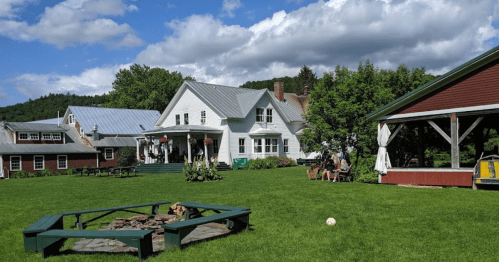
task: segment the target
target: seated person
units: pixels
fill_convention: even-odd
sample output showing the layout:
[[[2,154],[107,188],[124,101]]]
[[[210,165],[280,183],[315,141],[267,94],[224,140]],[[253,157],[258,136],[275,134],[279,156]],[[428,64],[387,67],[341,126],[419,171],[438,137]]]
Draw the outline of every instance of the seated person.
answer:
[[[324,181],[324,177],[325,179],[326,175],[329,181],[331,176],[332,176],[332,172],[334,171],[335,167],[332,159],[328,159],[325,161],[324,168],[322,175],[322,181]]]
[[[339,172],[341,171],[345,171],[349,169],[349,166],[346,160],[344,159],[342,159],[341,162],[341,164],[340,168],[334,170],[334,178],[332,182],[336,182],[336,180],[337,180],[339,176]]]

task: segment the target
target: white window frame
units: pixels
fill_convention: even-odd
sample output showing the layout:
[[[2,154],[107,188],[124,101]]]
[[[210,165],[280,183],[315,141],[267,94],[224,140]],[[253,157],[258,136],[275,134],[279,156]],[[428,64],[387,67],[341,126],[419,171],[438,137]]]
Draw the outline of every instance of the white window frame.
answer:
[[[75,121],[74,114],[70,113],[72,114],[69,114],[68,119],[69,124],[74,125],[75,123]]]
[[[276,138],[272,138],[271,141],[271,149],[272,153],[277,153],[279,152],[279,148],[278,141]]]
[[[265,118],[264,119],[265,109],[263,108],[256,108],[256,120],[255,118],[256,123],[263,123]],[[259,112],[261,109],[261,114],[259,114]]]
[[[206,122],[206,111],[201,111],[201,123],[203,126]]]
[[[218,155],[219,152],[219,148],[218,139],[213,139],[213,153],[214,155]]]
[[[10,171],[18,171],[22,170],[22,157],[20,156],[10,156]],[[13,169],[12,164],[12,159],[14,158],[19,158],[19,169]]]
[[[271,145],[272,142],[270,138],[265,138],[265,149],[264,147],[265,151],[263,152],[268,153],[272,152],[271,151],[271,147],[272,143]]]
[[[184,113],[184,125],[189,125],[189,114],[188,113]]]
[[[30,140],[30,136],[29,133],[25,132],[18,132],[18,140]],[[25,139],[21,138],[21,135],[26,135],[26,138]]]
[[[289,139],[283,139],[283,151],[284,153],[288,153],[289,151]]]
[[[29,133],[29,140],[34,140],[38,141],[40,139],[39,134],[38,132],[33,132]],[[36,137],[36,139],[33,139],[33,137]]]
[[[180,125],[181,121],[180,123],[180,114],[176,114],[175,117],[175,123],[176,125]]]
[[[53,140],[52,134],[50,133],[42,133],[42,140]],[[46,135],[48,135],[48,138],[45,138]]]
[[[104,154],[105,160],[113,160],[114,158],[114,148],[105,148],[104,150]],[[112,158],[108,158],[107,155],[108,157],[107,152],[108,150],[112,150],[111,151]]]
[[[60,133],[52,133],[52,140],[59,140],[59,142],[62,138],[62,137]],[[57,137],[59,138],[56,138]]]
[[[36,170],[44,170],[45,168],[45,166],[44,155],[34,155],[33,158],[33,169]],[[37,157],[41,157],[42,159],[42,168],[37,168],[36,166],[36,162],[37,164],[36,159]]]
[[[238,152],[240,153],[238,154],[243,154],[247,153],[245,151],[245,140],[247,139],[243,138],[239,138],[238,142],[239,148]],[[242,140],[242,145],[241,143]]]
[[[263,153],[263,150],[262,139],[258,138],[259,139],[253,139],[253,153],[258,154]],[[257,150],[257,148],[260,148],[260,150]]]
[[[273,121],[273,109],[271,108],[267,108],[266,110],[266,114],[265,118],[267,123],[272,123]]]
[[[84,137],[85,134],[83,129],[84,128],[80,127],[80,137]]]
[[[67,155],[57,155],[57,169],[68,169],[68,159]],[[60,166],[60,162],[59,157],[65,157],[65,168],[61,168]]]

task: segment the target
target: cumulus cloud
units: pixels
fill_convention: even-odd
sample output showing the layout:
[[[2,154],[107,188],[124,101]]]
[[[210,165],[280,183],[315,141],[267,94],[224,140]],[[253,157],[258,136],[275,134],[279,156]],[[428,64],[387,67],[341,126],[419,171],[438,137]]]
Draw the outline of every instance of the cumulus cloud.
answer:
[[[0,2],[0,18],[5,17],[9,18],[16,17],[16,13],[20,10],[23,5],[33,1],[35,0],[3,0],[1,1]]]
[[[222,12],[223,10],[222,16],[228,16],[232,18],[235,17],[234,12],[234,10],[238,9],[238,8],[242,7],[240,0],[224,0],[223,3],[222,8]]]
[[[130,64],[124,64],[122,65],[116,65],[108,67],[98,67],[85,70],[79,75],[71,75],[71,76],[55,74],[24,74],[9,80],[9,81],[14,83],[16,90],[20,93],[25,95],[29,98],[35,99],[43,95],[46,95],[50,93],[69,93],[81,95],[101,95],[112,90],[112,83],[114,82],[116,73],[121,69],[129,68]]]
[[[327,2],[320,1],[291,12],[278,11],[273,16],[247,27],[227,25],[210,15],[194,15],[182,20],[175,20],[166,24],[175,32],[163,41],[149,46],[137,56],[137,62],[144,64],[178,70],[185,74],[193,75],[197,80],[225,84],[238,85],[250,80],[258,80],[287,75],[292,76],[297,74],[301,66],[307,65],[320,75],[325,71],[332,71],[336,65],[344,65],[355,70],[359,63],[369,59],[375,66],[385,69],[395,69],[400,64],[405,63],[409,68],[425,66],[428,72],[437,73],[451,69],[490,48],[490,39],[498,37],[498,30],[491,25],[499,19],[498,10],[499,3],[493,0],[483,1],[418,0],[410,1],[375,1],[361,0],[357,1],[336,0]]]
[[[125,48],[139,46],[144,44],[142,40],[137,36],[135,31],[126,23],[119,24],[110,19],[104,17],[111,16],[123,16],[127,10],[132,11],[138,8],[133,5],[127,6],[120,0],[67,0],[52,7],[45,8],[45,12],[42,14],[38,23],[31,25],[25,21],[5,20],[0,20],[0,34],[16,40],[29,41],[38,40],[42,42],[55,45],[59,48],[63,48],[67,46],[74,46],[78,44],[102,44],[106,45],[110,48]]]

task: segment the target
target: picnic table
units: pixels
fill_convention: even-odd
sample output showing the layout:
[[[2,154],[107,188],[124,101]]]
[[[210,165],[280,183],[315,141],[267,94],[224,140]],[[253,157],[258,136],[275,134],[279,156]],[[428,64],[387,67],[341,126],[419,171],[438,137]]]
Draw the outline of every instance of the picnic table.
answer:
[[[62,212],[61,215],[66,216],[71,215],[75,215],[77,220],[75,223],[75,227],[78,227],[81,231],[86,224],[116,212],[121,211],[145,215],[148,215],[148,217],[152,217],[156,215],[158,211],[160,205],[169,204],[172,202],[168,201],[160,201],[158,202],[147,203],[113,207],[85,210]],[[103,214],[93,218],[86,221],[82,221],[82,215],[90,213],[97,213],[100,212],[107,212]],[[145,207],[150,205],[152,208],[151,213],[146,213],[130,210],[128,209],[134,208]]]
[[[75,170],[75,175],[78,175],[83,176],[84,173],[86,173],[88,177],[91,173],[92,174],[97,177],[97,173],[100,177],[102,173],[108,173],[109,175],[109,171],[112,170],[113,166],[109,166],[111,167],[95,167],[77,168]],[[86,172],[83,171],[86,169]]]
[[[135,166],[129,166],[127,167],[119,167],[113,168],[109,171],[108,175],[113,174],[113,176],[114,178],[116,174],[119,174],[121,178],[122,176],[123,178],[125,172],[127,175],[128,178],[129,176],[129,174],[132,173],[135,175],[133,176],[137,176],[136,169],[135,171]]]

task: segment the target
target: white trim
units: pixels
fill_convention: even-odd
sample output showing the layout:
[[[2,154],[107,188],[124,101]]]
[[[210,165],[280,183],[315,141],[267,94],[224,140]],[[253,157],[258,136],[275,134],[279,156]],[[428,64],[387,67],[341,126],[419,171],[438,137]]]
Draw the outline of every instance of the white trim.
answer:
[[[187,112],[188,113],[184,113],[184,125],[189,125],[189,113]]]
[[[266,111],[265,113],[265,108],[261,107],[257,107],[256,109],[255,107],[255,112],[256,114],[255,119],[255,123],[265,123],[265,115]],[[259,109],[263,110],[262,111],[261,117],[261,121],[258,121],[257,119],[259,115],[258,112]]]
[[[490,104],[492,105],[475,106],[449,109],[437,110],[420,112],[410,113],[391,115],[387,115],[380,118],[380,120],[386,120],[397,119],[415,117],[424,116],[441,115],[441,114],[458,113],[485,110],[495,109],[499,109],[499,104]]]
[[[68,116],[68,124],[72,126],[74,126],[75,122],[76,122],[75,119],[73,112],[72,114],[71,112]]]
[[[113,160],[114,158],[114,148],[104,148],[104,156],[105,160]],[[106,152],[108,149],[112,150],[112,158],[107,158],[107,152]]]
[[[18,155],[13,155],[15,156],[10,156],[10,171],[18,171],[22,170],[22,156]],[[13,170],[12,167],[12,158],[15,157],[19,157],[19,169],[17,170]]]
[[[180,114],[175,114],[175,125],[180,125],[181,123],[181,121]],[[178,123],[177,120],[177,115],[178,117]]]
[[[33,169],[36,170],[44,170],[45,168],[45,164],[44,155],[34,155],[33,158]],[[42,157],[42,167],[41,169],[37,169],[36,166],[36,158],[38,157]]]
[[[265,122],[268,123],[273,123],[273,108],[269,108],[271,107],[265,109]],[[268,110],[272,110],[269,112],[271,112],[270,116],[269,114],[268,116]],[[271,119],[271,121],[268,121],[269,115]]]
[[[61,133],[54,133],[50,134],[52,135],[52,140],[55,140],[60,141],[62,136],[61,137]],[[59,137],[59,139],[54,138],[54,135],[58,135]]]
[[[1,154],[0,156],[0,178],[5,178],[3,167],[3,158]]]
[[[40,140],[40,136],[38,132],[30,132],[29,135],[29,140],[38,141]],[[36,136],[38,138],[36,139],[32,139],[32,135]]]
[[[289,153],[289,139],[283,139],[283,153]],[[286,142],[288,143],[285,143]]]
[[[42,133],[41,136],[41,140],[45,141],[49,140],[53,140],[52,135],[51,133]],[[49,137],[47,140],[46,138],[45,140],[44,135],[48,135]]]
[[[238,154],[246,154],[246,140],[245,142],[246,138],[244,137],[239,137],[238,140]],[[244,141],[243,146],[243,151],[245,151],[241,153],[240,150],[241,147],[240,142],[241,138]]]
[[[26,132],[16,132],[18,140],[22,140],[25,141],[30,140],[30,133]],[[27,138],[26,139],[22,139],[21,136],[21,134],[26,134]]]
[[[61,170],[62,169],[68,169],[68,159],[67,155],[57,155],[57,169]],[[65,162],[67,163],[65,163],[66,167],[64,168],[60,168],[59,165],[59,157],[64,157],[66,158]]]
[[[262,138],[255,138],[253,139],[252,140],[252,153],[255,154],[263,154],[264,152],[264,147],[263,143]],[[255,141],[260,141],[260,145],[259,146],[261,147],[261,151],[260,152],[256,152],[255,149],[256,148]]]

